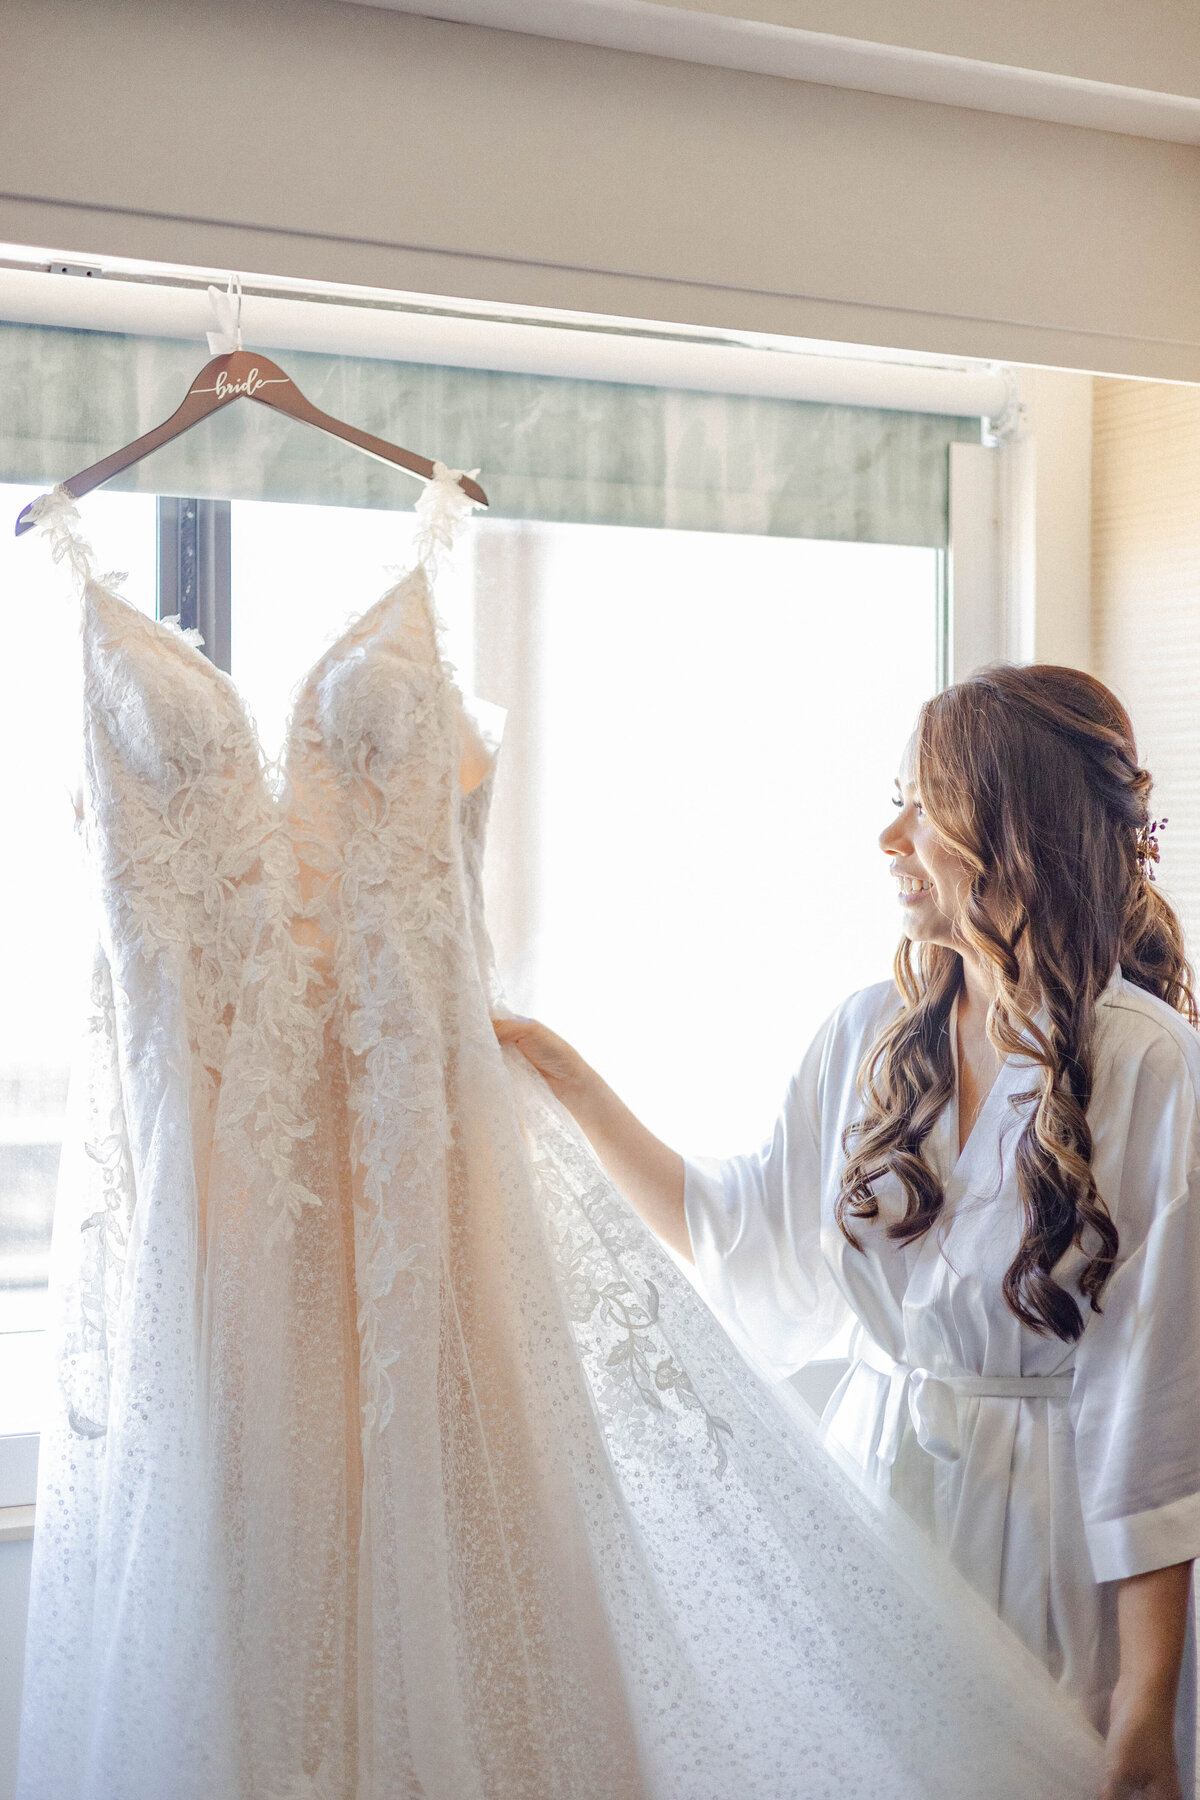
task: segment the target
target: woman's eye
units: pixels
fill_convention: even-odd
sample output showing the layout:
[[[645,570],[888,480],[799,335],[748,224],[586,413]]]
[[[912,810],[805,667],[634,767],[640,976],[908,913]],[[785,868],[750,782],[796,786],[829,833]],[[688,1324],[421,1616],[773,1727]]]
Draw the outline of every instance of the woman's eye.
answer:
[[[904,803],[902,799],[896,796],[891,796],[891,803],[897,810],[902,810]]]

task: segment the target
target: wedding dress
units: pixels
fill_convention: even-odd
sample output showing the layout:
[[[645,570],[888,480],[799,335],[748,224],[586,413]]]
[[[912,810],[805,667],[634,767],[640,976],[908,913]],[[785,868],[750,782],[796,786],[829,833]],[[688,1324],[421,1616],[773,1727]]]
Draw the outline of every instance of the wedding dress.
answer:
[[[1103,1756],[1098,1735],[1024,1648],[905,1519],[877,1508],[822,1444],[802,1403],[761,1382],[672,1260],[628,1209],[549,1090],[491,1032],[494,986],[479,883],[493,758],[439,655],[429,569],[466,502],[442,469],[422,500],[425,533],[419,565],[334,643],[298,691],[280,780],[271,781],[237,690],[177,632],[141,616],[94,574],[65,496],[43,502],[45,526],[82,581],[84,823],[100,924],[90,1011],[55,1224],[56,1406],[42,1442],[19,1800],[715,1800],[1094,1800]]]

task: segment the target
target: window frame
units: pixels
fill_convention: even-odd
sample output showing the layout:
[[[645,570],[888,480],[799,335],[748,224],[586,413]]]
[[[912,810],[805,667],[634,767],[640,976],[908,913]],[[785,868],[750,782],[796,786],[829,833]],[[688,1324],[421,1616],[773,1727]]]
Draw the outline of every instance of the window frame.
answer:
[[[185,497],[157,496],[157,618],[177,617],[182,630],[199,630],[203,639],[203,652],[220,670],[231,672],[231,505],[230,501]]]

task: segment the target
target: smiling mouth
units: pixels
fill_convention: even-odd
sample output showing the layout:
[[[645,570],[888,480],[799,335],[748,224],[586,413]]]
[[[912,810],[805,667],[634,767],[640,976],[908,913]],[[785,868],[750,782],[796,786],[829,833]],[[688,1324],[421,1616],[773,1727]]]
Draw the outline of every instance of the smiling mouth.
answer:
[[[928,881],[906,876],[898,877],[900,897],[913,897],[930,891],[930,885]]]

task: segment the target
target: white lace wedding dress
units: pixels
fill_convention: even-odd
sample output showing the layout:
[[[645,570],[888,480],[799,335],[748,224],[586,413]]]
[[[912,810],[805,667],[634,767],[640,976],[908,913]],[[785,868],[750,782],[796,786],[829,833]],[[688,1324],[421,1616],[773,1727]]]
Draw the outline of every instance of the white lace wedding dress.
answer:
[[[299,690],[281,779],[271,780],[237,690],[178,633],[139,614],[92,574],[69,500],[49,498],[43,523],[82,581],[85,827],[100,925],[88,1026],[55,1226],[56,1411],[43,1436],[19,1800],[746,1800],[1095,1800],[1100,1740],[1034,1660],[904,1520],[880,1515],[821,1445],[803,1405],[764,1385],[604,1176],[573,1125],[524,1063],[498,1050],[480,877],[491,759],[439,656],[428,581],[431,556],[466,503],[443,471],[426,494],[423,561],[330,649]]]

